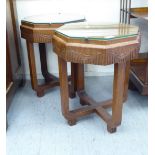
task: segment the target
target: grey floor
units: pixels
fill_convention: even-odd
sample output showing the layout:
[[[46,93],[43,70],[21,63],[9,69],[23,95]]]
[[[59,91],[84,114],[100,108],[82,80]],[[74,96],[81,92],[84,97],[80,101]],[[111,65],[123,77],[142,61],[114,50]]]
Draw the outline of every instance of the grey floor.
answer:
[[[41,98],[36,97],[35,92],[31,89],[31,85],[28,81],[23,89],[22,87],[17,93],[9,110],[8,115],[8,122],[9,126],[7,132],[7,155],[147,155],[147,109],[148,111],[147,97],[141,96],[136,92],[129,91],[129,96],[127,102],[124,104],[122,125],[118,128],[116,134],[109,134],[106,129],[106,124],[95,114],[85,117],[80,119],[75,126],[69,127],[61,113],[60,100],[60,93],[58,87],[51,90],[47,92],[45,96]],[[102,100],[111,98],[112,88],[112,77],[86,77],[86,88],[87,92],[91,95],[97,100]],[[79,106],[78,98],[70,100],[71,110]]]

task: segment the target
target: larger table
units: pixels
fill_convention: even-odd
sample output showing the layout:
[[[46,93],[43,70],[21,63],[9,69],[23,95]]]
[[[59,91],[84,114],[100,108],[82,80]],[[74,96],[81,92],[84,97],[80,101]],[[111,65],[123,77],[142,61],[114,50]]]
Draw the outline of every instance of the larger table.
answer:
[[[69,125],[73,125],[76,124],[77,119],[83,116],[88,115],[95,112],[107,123],[107,128],[110,133],[112,133],[116,131],[117,126],[121,124],[122,115],[123,101],[127,99],[127,94],[129,74],[130,60],[137,58],[140,46],[140,41],[138,33],[138,27],[130,25],[124,24],[116,24],[108,25],[92,23],[86,23],[67,24],[57,29],[53,37],[53,44],[54,52],[58,55],[59,69],[60,86],[61,94],[61,103],[62,113],[68,121]],[[113,98],[106,101],[100,102],[95,101],[95,100],[86,94],[84,87],[84,64],[107,65],[114,64],[114,70],[113,93]],[[67,61],[72,63],[72,67],[76,68],[76,72],[72,78],[74,82],[74,91],[78,94],[80,99],[80,103],[85,106],[74,110],[70,110],[69,105],[68,83],[67,76]],[[112,107],[112,115],[105,110],[110,107]]]
[[[47,60],[46,55],[46,48],[45,44],[47,43],[51,43],[54,30],[59,27],[67,23],[85,21],[85,17],[82,15],[61,13],[57,13],[55,14],[48,14],[31,16],[23,19],[21,23],[21,37],[25,39],[26,39],[27,48],[29,64],[30,73],[31,79],[31,83],[32,87],[36,92],[38,97],[40,97],[44,95],[45,90],[46,90],[59,85],[59,81],[58,78],[48,72]],[[36,67],[34,50],[33,43],[38,43],[39,45],[40,56],[41,68],[42,74],[45,80],[45,83],[41,85],[38,84],[37,74]]]

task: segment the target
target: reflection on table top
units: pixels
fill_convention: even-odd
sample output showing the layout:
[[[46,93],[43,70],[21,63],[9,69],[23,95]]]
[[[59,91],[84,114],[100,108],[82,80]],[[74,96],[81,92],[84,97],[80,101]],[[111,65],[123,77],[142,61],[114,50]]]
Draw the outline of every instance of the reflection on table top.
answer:
[[[53,14],[45,14],[32,16],[24,18],[22,21],[23,22],[35,24],[62,24],[74,22],[80,22],[85,21],[85,17],[83,15],[67,13],[57,13]]]
[[[125,24],[110,24],[98,23],[80,22],[81,23],[64,24],[66,25],[59,27],[61,28],[56,29],[55,31],[61,35],[71,38],[79,39],[102,40],[110,40],[116,38],[126,38],[132,36],[136,36],[138,33],[139,28],[137,26]]]

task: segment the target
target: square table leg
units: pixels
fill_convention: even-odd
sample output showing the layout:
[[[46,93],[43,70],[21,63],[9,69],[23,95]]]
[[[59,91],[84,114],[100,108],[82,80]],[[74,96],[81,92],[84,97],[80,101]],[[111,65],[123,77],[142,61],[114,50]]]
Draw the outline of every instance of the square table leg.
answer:
[[[85,86],[83,85],[85,85],[84,78],[84,64],[78,64],[77,67],[77,77],[76,81],[77,85],[77,91],[79,92],[83,92],[81,91],[85,92],[84,88],[85,90]],[[80,97],[80,104],[83,105],[89,105],[87,103],[82,101]]]
[[[69,90],[70,94],[70,98],[72,98],[76,97],[76,91],[80,91],[84,90],[84,64],[72,63],[71,61],[71,85],[69,85],[70,87],[69,86],[70,92]],[[86,105],[81,101],[79,102],[83,105]]]
[[[76,124],[76,120],[75,118],[70,116],[69,107],[69,90],[68,92],[69,88],[68,83],[67,68],[67,62],[59,57],[58,56],[59,70],[59,76],[60,86],[61,102],[61,110],[64,117],[68,120],[68,124],[70,125],[74,125]]]
[[[57,80],[59,79],[48,72],[47,61],[46,47],[45,43],[39,43],[39,49],[40,55],[41,69],[43,77],[45,78],[45,82],[47,83],[51,81]]]
[[[75,98],[76,97],[77,85],[76,83],[77,79],[76,80],[77,76],[77,65],[79,64],[75,63],[71,63],[71,84],[69,86],[69,91],[70,95],[69,93],[70,98]]]
[[[127,100],[128,94],[129,81],[130,71],[130,61],[127,61],[125,67],[125,75],[124,88],[124,97],[123,102],[125,102]]]
[[[115,132],[116,131],[116,127],[121,124],[122,116],[123,101],[125,84],[125,73],[126,69],[125,71],[126,64],[124,63],[118,63],[114,65],[114,73],[113,90],[113,95],[112,112],[112,117],[107,126],[108,131],[111,133]]]
[[[84,90],[84,64],[77,64],[77,91],[81,91]]]
[[[40,85],[38,83],[36,69],[35,57],[34,52],[33,42],[29,42],[27,39],[27,50],[28,54],[29,66],[31,79],[31,83],[32,87],[36,92],[38,97],[40,97],[44,96],[44,91],[50,88],[57,86],[59,86],[59,81],[56,79],[53,80],[47,83]],[[45,66],[44,66],[45,68],[47,67]],[[45,71],[47,71],[46,68]],[[44,71],[43,75],[45,73]],[[43,65],[42,68],[43,70]]]
[[[29,66],[31,79],[31,83],[32,89],[37,90],[37,86],[38,84],[37,80],[36,67],[35,61],[34,50],[33,43],[28,41],[26,42],[27,44],[28,58],[29,62]]]

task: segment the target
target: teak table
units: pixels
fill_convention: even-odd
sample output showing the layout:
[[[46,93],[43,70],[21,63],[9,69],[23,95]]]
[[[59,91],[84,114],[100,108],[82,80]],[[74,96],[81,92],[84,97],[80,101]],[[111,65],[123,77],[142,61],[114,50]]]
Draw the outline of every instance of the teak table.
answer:
[[[22,20],[21,25],[21,37],[25,39],[26,39],[28,56],[30,73],[31,77],[31,84],[33,89],[37,92],[37,96],[40,97],[44,95],[45,90],[59,85],[59,81],[58,78],[48,72],[47,60],[46,55],[46,48],[45,44],[47,43],[51,43],[53,34],[53,31],[64,24],[74,22],[80,22],[85,21],[85,20],[84,16],[75,14],[63,14],[59,13],[57,14],[51,14],[39,15],[28,17]],[[37,79],[36,67],[35,60],[35,56],[34,52],[33,43],[39,43],[40,58],[42,74],[45,80],[45,84],[39,85]]]
[[[88,23],[84,23],[67,24],[57,29],[52,39],[53,43],[54,52],[58,55],[59,69],[60,86],[61,94],[61,103],[62,113],[67,120],[69,125],[74,125],[79,117],[85,116],[95,112],[107,123],[107,128],[110,133],[116,132],[116,127],[121,124],[123,103],[123,100],[126,100],[127,96],[128,83],[129,75],[130,60],[135,59],[138,55],[139,50],[140,46],[140,41],[138,33],[138,27],[135,26],[122,24],[108,25]],[[113,93],[113,98],[106,101],[100,102],[96,102],[95,100],[88,96],[84,89],[84,64],[107,65],[114,64],[114,70]],[[69,110],[69,95],[68,91],[67,68],[67,61],[72,63],[71,67],[75,69],[76,67],[76,71],[72,77],[73,82],[74,86],[74,90],[78,95],[80,99],[80,103],[85,106],[75,110]],[[112,116],[105,109],[111,107],[112,107]]]

